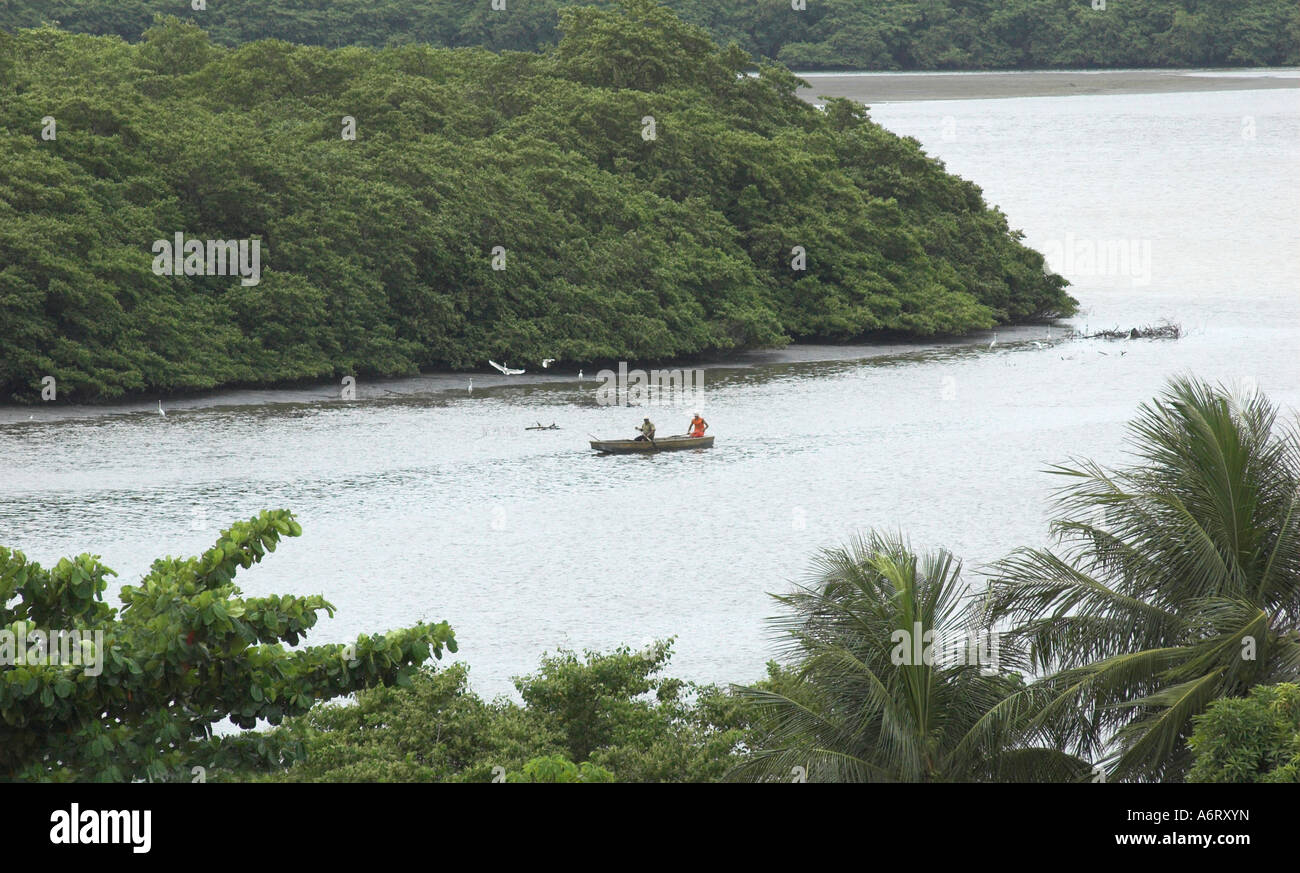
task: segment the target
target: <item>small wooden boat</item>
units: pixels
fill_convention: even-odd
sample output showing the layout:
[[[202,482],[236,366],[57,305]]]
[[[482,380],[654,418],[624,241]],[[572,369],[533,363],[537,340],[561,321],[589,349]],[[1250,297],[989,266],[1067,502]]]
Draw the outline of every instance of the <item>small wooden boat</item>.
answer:
[[[656,437],[655,441],[629,439],[621,440],[590,440],[590,447],[599,452],[616,454],[649,453],[690,449],[707,449],[714,445],[714,436],[693,437],[686,435],[672,435],[674,436]]]

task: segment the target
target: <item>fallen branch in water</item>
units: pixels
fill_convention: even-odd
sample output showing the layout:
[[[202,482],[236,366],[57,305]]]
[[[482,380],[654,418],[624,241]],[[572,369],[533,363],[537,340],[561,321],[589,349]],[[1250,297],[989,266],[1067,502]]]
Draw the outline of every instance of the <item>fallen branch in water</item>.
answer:
[[[1132,339],[1153,339],[1157,338],[1176,339],[1181,337],[1182,333],[1181,325],[1168,322],[1164,322],[1158,325],[1148,325],[1140,328],[1135,327],[1126,331],[1115,328],[1100,331],[1092,334],[1082,333],[1075,334],[1079,338]]]

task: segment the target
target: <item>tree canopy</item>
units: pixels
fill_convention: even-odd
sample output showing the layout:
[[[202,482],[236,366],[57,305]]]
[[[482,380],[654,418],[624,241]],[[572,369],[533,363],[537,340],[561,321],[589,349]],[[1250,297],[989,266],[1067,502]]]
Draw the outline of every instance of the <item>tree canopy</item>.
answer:
[[[1195,760],[1188,776],[1188,782],[1252,783],[1300,783],[1300,686],[1292,682],[1269,686],[1256,686],[1245,698],[1227,698],[1213,701],[1203,714],[1195,718],[1195,730],[1188,742]]]
[[[194,768],[246,766],[250,759],[280,760],[282,753],[258,736],[213,743],[212,725],[227,719],[246,729],[308,712],[315,703],[379,684],[407,685],[420,665],[458,647],[446,622],[360,637],[354,643],[295,648],[323,611],[333,615],[333,607],[320,596],[242,597],[233,577],[273,552],[282,537],[300,535],[301,529],[290,512],[278,509],[233,525],[198,558],[159,558],[139,583],[122,587],[120,611],[101,599],[112,571],[87,553],[45,569],[14,550],[0,547],[0,778],[28,781],[121,781],[190,779]]]
[[[514,680],[523,705],[506,699],[485,701],[468,688],[469,668],[457,663],[442,671],[421,670],[404,687],[378,687],[358,694],[353,704],[320,706],[261,738],[269,747],[289,752],[281,758],[248,756],[244,767],[222,773],[221,779],[268,781],[547,782],[702,782],[722,780],[753,736],[737,697],[715,686],[697,686],[663,675],[671,655],[671,641],[660,641],[637,652],[625,647],[606,653],[561,651],[543,657],[538,672]]]
[[[794,96],[798,80],[778,65],[750,77],[744,51],[715,49],[705,32],[647,0],[626,0],[618,9],[561,9],[558,46],[542,55],[409,45],[384,49],[302,47],[274,39],[225,48],[189,21],[162,19],[137,44],[41,27],[0,39],[0,148],[6,156],[0,183],[0,398],[31,399],[54,377],[60,401],[369,375],[411,375],[421,369],[482,367],[486,360],[583,362],[666,359],[809,339],[844,341],[875,333],[928,337],[1071,313],[1076,303],[974,184],[951,176],[917,144],[873,123],[862,105],[835,99],[820,112]],[[186,241],[256,241],[260,247],[260,282],[223,275],[158,275],[157,245],[179,235]]]
[[[666,0],[666,4],[685,20],[707,30],[718,44],[735,43],[753,58],[777,59],[795,69],[927,70],[952,69],[1034,69],[1055,67],[1252,66],[1300,64],[1300,8],[1288,0],[1097,0],[806,0],[800,10],[792,0]],[[66,30],[138,40],[157,13],[183,14],[209,31],[217,44],[235,45],[267,38],[324,46],[424,43],[445,47],[477,46],[494,50],[537,51],[560,40],[560,14],[571,5],[612,6],[612,0],[507,0],[503,4],[446,0],[210,0],[201,11],[171,0],[10,0],[0,6],[0,28],[15,29],[56,21]]]

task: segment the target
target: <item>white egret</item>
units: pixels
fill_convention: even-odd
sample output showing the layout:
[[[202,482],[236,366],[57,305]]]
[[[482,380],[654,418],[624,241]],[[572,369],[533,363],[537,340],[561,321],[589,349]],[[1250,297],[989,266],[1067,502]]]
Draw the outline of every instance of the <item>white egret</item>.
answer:
[[[158,404],[158,414],[163,417],[167,416],[159,399]]]

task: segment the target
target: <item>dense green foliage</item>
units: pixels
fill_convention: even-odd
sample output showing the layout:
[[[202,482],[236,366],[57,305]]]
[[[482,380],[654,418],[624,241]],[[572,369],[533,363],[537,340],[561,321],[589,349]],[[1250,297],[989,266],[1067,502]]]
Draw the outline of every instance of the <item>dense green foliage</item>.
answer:
[[[1054,470],[1067,479],[1053,526],[1063,548],[1021,550],[999,564],[990,588],[990,614],[1013,625],[1011,637],[1029,645],[1035,668],[1053,673],[1040,684],[1050,697],[1037,720],[1060,730],[1066,750],[1103,763],[1114,778],[1173,782],[1185,778],[1191,762],[1187,744],[1194,718],[1216,699],[1247,696],[1253,686],[1300,679],[1300,435],[1293,422],[1278,421],[1279,409],[1258,393],[1239,396],[1192,379],[1177,379],[1155,402],[1144,405],[1129,431],[1136,462],[1115,471],[1087,461]]]
[[[280,644],[296,645],[317,620],[317,612],[334,608],[318,596],[243,598],[232,580],[238,570],[259,562],[285,536],[297,536],[302,530],[288,511],[269,511],[225,531],[213,547],[197,558],[157,560],[139,584],[123,587],[121,613],[101,600],[111,571],[85,553],[48,569],[27,561],[22,553],[0,546],[0,627],[9,638],[0,642],[0,778],[28,781],[120,781],[145,778],[190,781],[193,767],[217,766],[208,742],[212,725],[227,718],[246,728],[307,712],[315,703],[378,684],[405,683],[430,656],[457,650],[454,636],[445,622],[360,638],[352,646],[328,645],[288,651]],[[87,639],[61,651],[34,635],[73,630]],[[244,749],[277,757],[262,738],[252,738]]]
[[[607,783],[616,781],[611,773],[595,765],[585,762],[581,765],[576,765],[559,754],[533,759],[526,763],[520,774],[511,774],[505,781],[510,782],[549,783]]]
[[[440,672],[420,671],[408,687],[378,688],[360,693],[353,704],[320,706],[262,739],[272,747],[295,750],[288,769],[268,765],[268,756],[261,756],[249,767],[216,778],[309,781],[565,782],[572,781],[692,782],[719,781],[736,762],[743,741],[751,736],[735,696],[711,686],[697,687],[660,675],[670,657],[670,643],[662,642],[640,653],[624,649],[602,654],[587,652],[583,659],[568,651],[544,657],[538,673],[515,680],[524,705],[503,699],[487,703],[468,689],[468,669],[458,664]]]
[[[973,184],[950,176],[918,147],[871,122],[861,106],[837,99],[821,113],[793,95],[798,80],[777,66],[749,78],[743,52],[714,50],[705,35],[647,0],[630,0],[620,10],[566,9],[559,46],[545,55],[407,47],[326,49],[266,40],[227,50],[174,18],[148,31],[139,45],[39,28],[0,39],[0,397],[35,398],[46,376],[55,377],[59,399],[108,398],[124,394],[483,366],[488,358],[511,362],[653,360],[810,338],[847,340],[877,331],[927,337],[1073,312],[1074,300]],[[261,239],[261,283],[245,287],[236,276],[155,276],[153,244],[178,233],[195,240]],[[343,138],[345,115],[356,120],[356,140]],[[42,138],[47,116],[55,120],[56,139]],[[806,250],[806,269],[796,269],[795,246]]]
[[[707,29],[719,45],[734,42],[753,56],[777,59],[795,69],[973,69],[1296,64],[1300,61],[1300,10],[1292,0],[1108,0],[1101,9],[1088,0],[809,0],[803,10],[794,9],[791,0],[667,0],[667,5],[687,21]],[[212,0],[199,12],[176,0],[10,0],[0,3],[0,28],[36,27],[51,19],[70,31],[138,39],[156,13],[185,14],[208,30],[216,42],[232,45],[268,38],[322,46],[357,45],[376,47],[414,42],[450,47],[477,46],[498,50],[536,51],[558,40],[559,9],[587,0],[507,0],[505,10],[494,10],[487,0]]]
[[[1300,783],[1300,684],[1286,683],[1273,686],[1258,686],[1245,698],[1224,699],[1213,702],[1204,713],[1195,719],[1195,731],[1188,742],[1196,759],[1188,775],[1188,782],[1243,782]]]
[[[786,612],[774,622],[787,643],[787,660],[797,665],[794,680],[783,687],[741,689],[770,735],[738,772],[778,780],[797,772],[809,781],[862,782],[1048,781],[1080,778],[1088,769],[1083,762],[1038,743],[1040,738],[1023,729],[1035,711],[1033,690],[1026,689],[1018,669],[1024,662],[1019,653],[995,644],[953,556],[943,551],[917,556],[900,538],[873,533],[844,547],[823,552],[815,562],[811,579],[792,594],[778,597]]]

